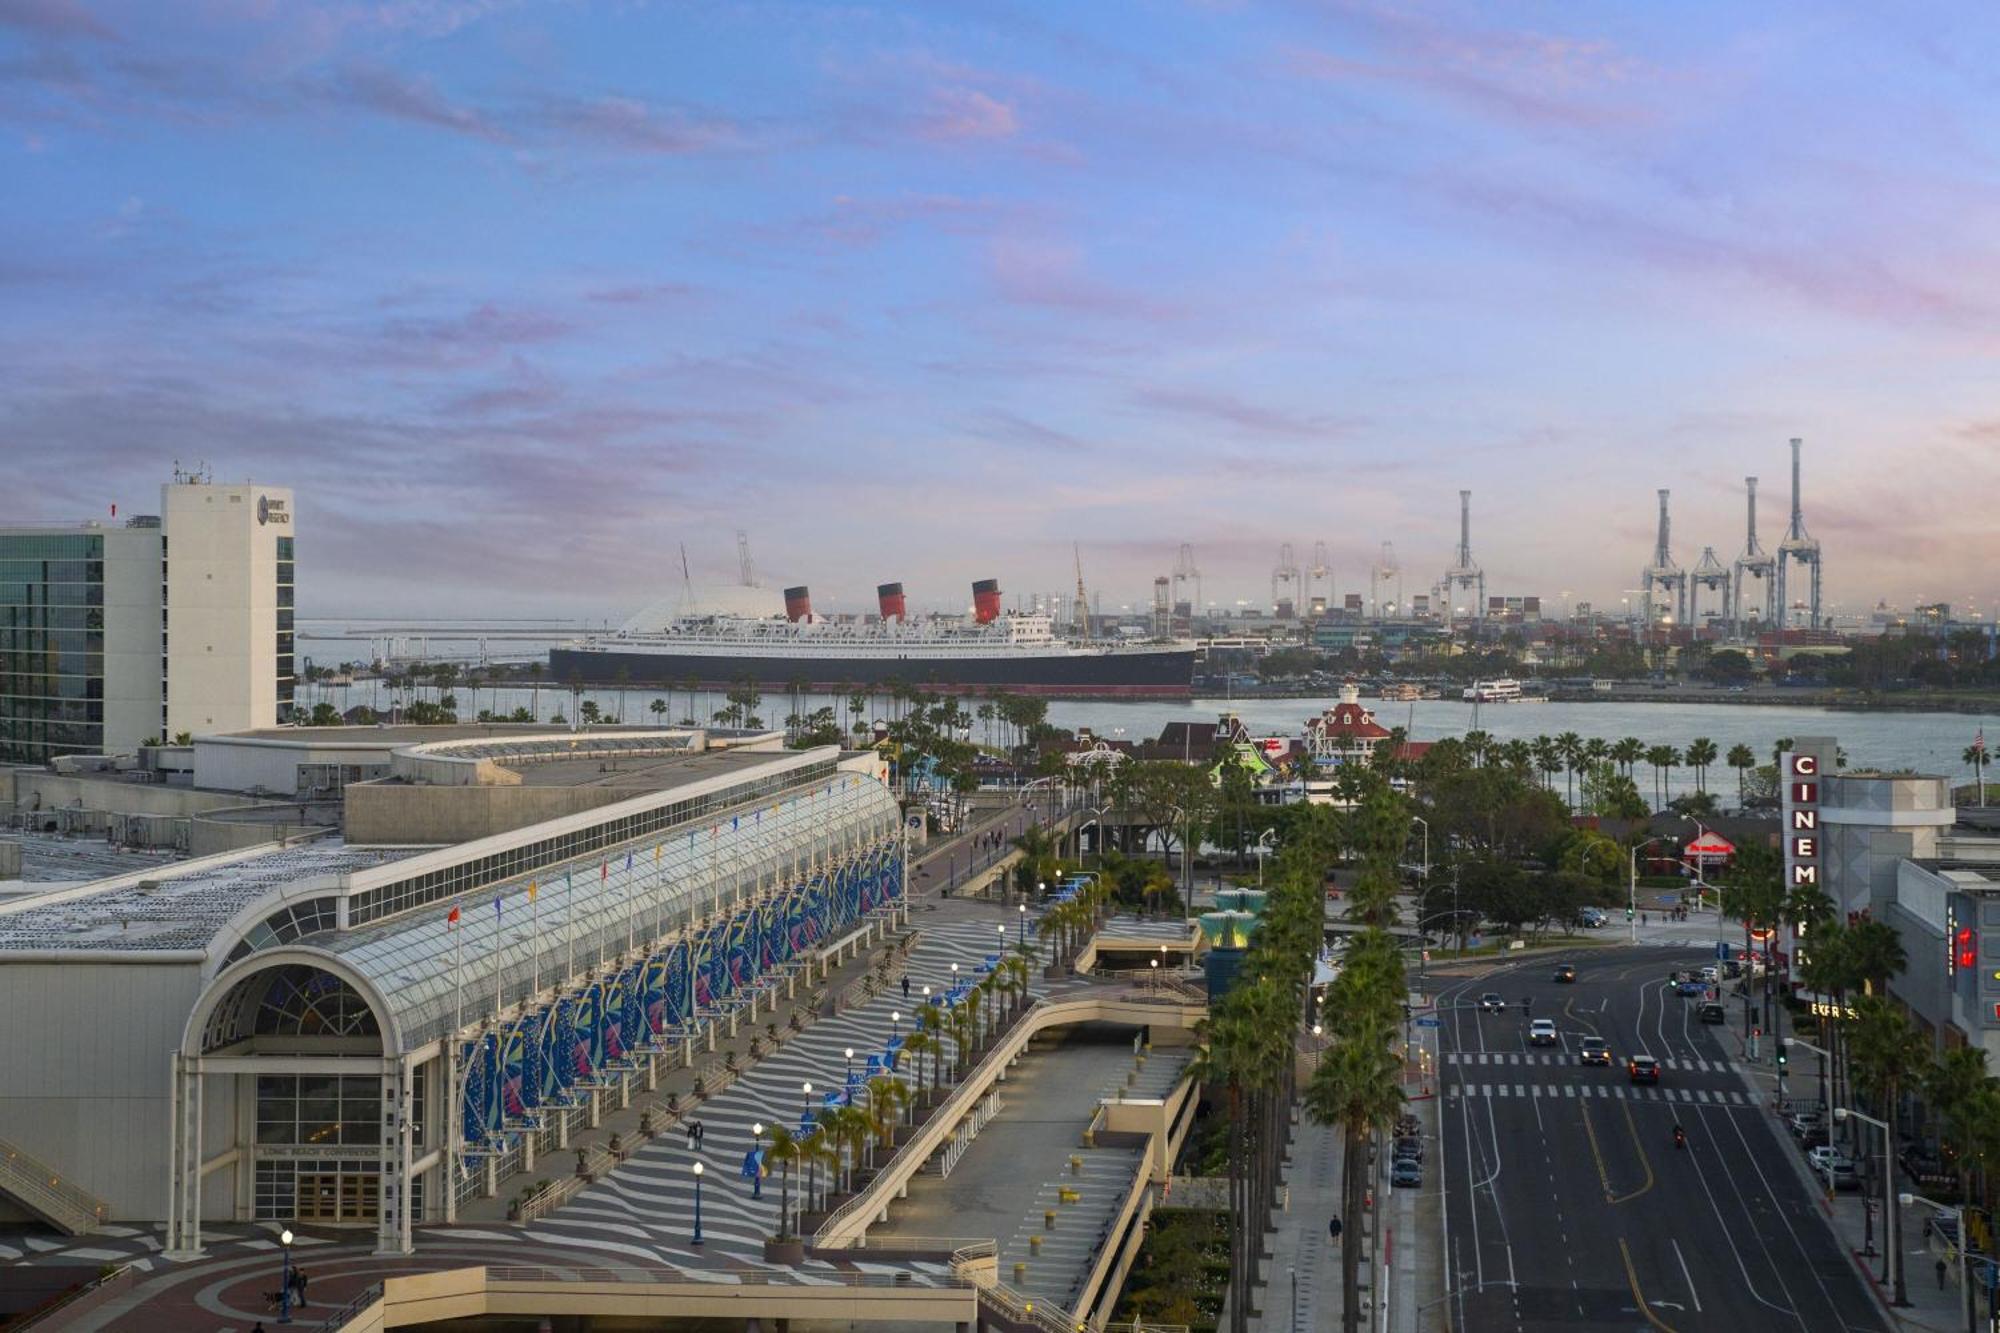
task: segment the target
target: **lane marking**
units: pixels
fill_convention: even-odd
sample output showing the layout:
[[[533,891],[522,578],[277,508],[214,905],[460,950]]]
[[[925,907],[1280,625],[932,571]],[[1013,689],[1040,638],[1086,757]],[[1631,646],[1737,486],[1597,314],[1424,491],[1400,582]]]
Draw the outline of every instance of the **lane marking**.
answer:
[[[1670,1243],[1674,1250],[1675,1255],[1681,1267],[1690,1297],[1698,1314],[1702,1312],[1702,1306],[1683,1254],[1676,1240],[1670,1237]]]
[[[1655,1181],[1654,1174],[1650,1165],[1650,1157],[1640,1140],[1629,1102],[1622,1107],[1634,1145],[1646,1177],[1645,1184],[1638,1189],[1621,1197],[1608,1199],[1614,1205],[1639,1197],[1654,1187]]]
[[[1664,1333],[1674,1333],[1673,1329],[1653,1313],[1640,1289],[1627,1241],[1621,1237],[1619,1243],[1631,1291],[1641,1313],[1653,1327]]]

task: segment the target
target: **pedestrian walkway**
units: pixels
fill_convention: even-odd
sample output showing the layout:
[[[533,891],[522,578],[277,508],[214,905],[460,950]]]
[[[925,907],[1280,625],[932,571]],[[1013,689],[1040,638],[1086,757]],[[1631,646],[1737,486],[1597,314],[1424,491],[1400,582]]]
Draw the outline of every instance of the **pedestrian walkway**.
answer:
[[[1338,1327],[1342,1307],[1340,1244],[1329,1235],[1329,1221],[1342,1214],[1341,1185],[1343,1150],[1340,1131],[1301,1117],[1292,1132],[1292,1160],[1284,1193],[1284,1205],[1276,1217],[1277,1234],[1270,1241],[1272,1259],[1264,1267],[1265,1284],[1256,1295],[1251,1325],[1254,1333],[1310,1333]]]

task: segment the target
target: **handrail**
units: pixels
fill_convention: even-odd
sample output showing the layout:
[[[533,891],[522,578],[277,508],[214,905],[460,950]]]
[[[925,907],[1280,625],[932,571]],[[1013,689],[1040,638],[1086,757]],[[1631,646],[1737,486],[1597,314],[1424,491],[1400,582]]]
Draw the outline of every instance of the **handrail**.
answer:
[[[63,1178],[60,1173],[11,1144],[0,1142],[0,1191],[10,1194],[70,1234],[86,1234],[97,1229],[104,1221],[107,1204]]]
[[[966,1289],[976,1285],[954,1274],[878,1273],[816,1268],[808,1272],[786,1268],[725,1267],[700,1269],[698,1277],[670,1267],[588,1267],[486,1266],[488,1283],[555,1279],[566,1283],[599,1282],[722,1284],[733,1282],[741,1285],[886,1287],[914,1285]]]
[[[361,1289],[342,1307],[331,1314],[318,1325],[318,1333],[337,1333],[351,1322],[365,1309],[383,1298],[385,1291],[383,1281],[377,1281]]]
[[[38,1324],[93,1292],[111,1283],[129,1277],[135,1270],[133,1264],[128,1262],[111,1268],[90,1281],[70,1289],[40,1308],[30,1312],[17,1322],[9,1325],[10,1330],[24,1330]]]
[[[960,1082],[932,1115],[932,1119],[952,1124],[984,1090],[970,1075],[973,1071],[968,1071],[968,1076]],[[819,1239],[833,1227],[860,1209],[868,1199],[868,1190],[858,1192],[832,1212],[828,1214],[815,1234],[815,1244],[825,1244]],[[1051,1003],[1050,997],[1043,997],[1017,1015],[1016,1022],[1024,1022],[1036,1012]],[[1012,1029],[1015,1023],[1010,1023],[1007,1028]]]
[[[993,1284],[980,1287],[980,1299],[995,1304],[1011,1318],[1028,1322],[1048,1333],[1076,1333],[1078,1324],[1073,1315],[1052,1301],[1038,1303],[1031,1297],[997,1280]]]

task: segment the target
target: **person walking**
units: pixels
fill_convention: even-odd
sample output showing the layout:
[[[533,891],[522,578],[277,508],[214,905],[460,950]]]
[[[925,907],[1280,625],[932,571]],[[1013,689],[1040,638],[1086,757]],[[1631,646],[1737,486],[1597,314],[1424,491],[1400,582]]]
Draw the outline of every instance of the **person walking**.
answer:
[[[901,980],[901,992],[903,998],[906,1002],[909,998],[911,990],[911,982],[906,974]]]
[[[293,1273],[293,1282],[298,1306],[302,1309],[307,1307],[309,1303],[307,1296],[308,1280],[308,1274],[301,1268],[294,1268]]]

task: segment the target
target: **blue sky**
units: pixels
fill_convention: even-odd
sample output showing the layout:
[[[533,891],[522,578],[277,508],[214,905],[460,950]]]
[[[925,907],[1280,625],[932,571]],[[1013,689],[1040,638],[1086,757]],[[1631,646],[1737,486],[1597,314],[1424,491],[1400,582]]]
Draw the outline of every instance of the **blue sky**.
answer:
[[[728,575],[740,526],[771,581],[809,581],[821,606],[865,607],[877,581],[900,577],[919,604],[963,605],[969,579],[996,574],[1011,592],[1068,586],[1072,542],[1107,605],[1139,601],[1192,541],[1212,599],[1262,598],[1279,542],[1329,544],[1338,592],[1356,591],[1380,542],[1393,541],[1413,592],[1449,559],[1464,486],[1491,591],[1616,600],[1650,556],[1657,487],[1673,488],[1678,560],[1741,548],[1743,475],[1760,475],[1765,545],[1783,535],[1790,435],[1806,438],[1806,522],[1826,546],[1829,596],[1844,608],[1924,597],[1991,604],[2000,545],[1985,509],[2000,477],[2000,234],[1990,225],[2000,198],[1999,15],[1981,6],[1372,3],[766,4],[0,0],[0,445],[15,464],[5,517],[56,519],[145,506],[176,458],[299,490],[304,613],[619,615],[676,583],[682,541],[700,577]]]

